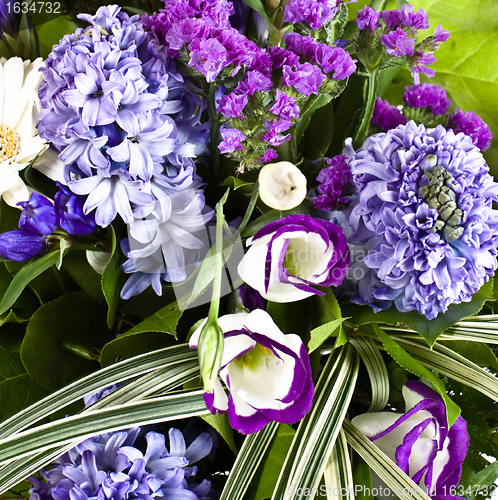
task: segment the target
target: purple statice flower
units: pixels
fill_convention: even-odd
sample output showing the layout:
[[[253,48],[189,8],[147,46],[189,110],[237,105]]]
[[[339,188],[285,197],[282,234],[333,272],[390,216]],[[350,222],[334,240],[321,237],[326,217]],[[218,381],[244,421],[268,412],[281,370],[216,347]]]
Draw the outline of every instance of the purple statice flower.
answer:
[[[311,94],[318,94],[319,89],[326,77],[322,72],[319,67],[305,61],[304,65],[299,63],[293,66],[284,65],[282,69],[283,71],[282,81],[285,86],[293,86],[301,95],[308,96]]]
[[[326,162],[329,166],[321,170],[316,180],[320,183],[317,189],[320,194],[313,199],[313,203],[318,210],[327,212],[335,210],[338,205],[346,203],[350,197],[343,195],[350,184],[352,176],[351,170],[346,157],[341,154],[330,159],[326,158]]]
[[[268,53],[271,59],[274,68],[279,69],[286,65],[292,66],[296,65],[299,61],[299,56],[292,52],[281,47],[274,46],[270,46],[268,49]]]
[[[442,88],[434,84],[427,83],[423,83],[418,85],[405,86],[404,100],[407,105],[415,108],[422,107],[431,107],[431,112],[435,115],[443,115],[447,113],[452,102],[447,97],[446,91]]]
[[[406,118],[400,110],[395,106],[380,98],[377,98],[375,104],[374,110],[372,118],[372,123],[387,132],[387,131],[407,122]]]
[[[140,427],[128,430],[109,433],[87,439],[54,461],[51,468],[41,470],[42,480],[34,477],[28,478],[34,487],[30,489],[30,500],[57,500],[77,498],[81,500],[93,498],[104,500],[118,500],[149,499],[156,497],[196,499],[203,498],[209,499],[210,481],[204,480],[199,486],[190,479],[197,474],[197,467],[193,464],[208,455],[212,446],[212,440],[208,433],[202,433],[187,447],[182,432],[173,428],[169,430],[169,449],[165,446],[165,435],[155,432],[148,432],[145,436],[146,446],[145,453],[134,444],[140,433]],[[198,498],[197,492],[204,496]]]
[[[364,8],[358,11],[357,16],[356,23],[357,27],[361,30],[368,29],[371,33],[376,29],[381,27],[379,20],[379,13],[369,6],[365,6]]]
[[[414,52],[414,39],[406,36],[405,32],[400,28],[396,28],[396,30],[392,31],[388,34],[382,35],[381,42],[386,47],[387,53],[395,57],[408,55],[409,56],[413,56]]]
[[[189,66],[190,66],[196,69],[205,76],[208,83],[213,81],[223,68],[228,65],[229,60],[226,48],[215,38],[211,38],[209,39],[195,39],[189,44],[190,56]]]
[[[428,15],[421,9],[414,13],[414,6],[406,4],[404,4],[400,10],[387,10],[380,12],[379,16],[385,24],[388,29],[395,30],[400,27],[412,28],[412,32],[415,30],[429,29]]]
[[[446,41],[449,37],[450,35],[449,31],[443,29],[441,24],[439,24],[436,28],[433,35],[433,40],[435,45],[434,49],[437,49],[439,44]]]
[[[345,150],[352,172],[357,194],[345,213],[339,214],[352,254],[349,283],[352,287],[353,303],[372,305],[375,311],[387,308],[393,303],[402,312],[416,310],[430,320],[445,312],[449,305],[470,301],[472,296],[494,272],[497,266],[498,226],[498,212],[491,207],[498,199],[498,185],[489,174],[484,158],[469,137],[442,126],[426,130],[424,126],[410,122],[384,133],[379,133],[368,138],[358,151],[354,151],[349,139]]]
[[[17,203],[23,208],[19,221],[19,227],[28,231],[30,231],[41,236],[46,236],[52,234],[56,226],[56,212],[53,203],[46,197],[36,192],[32,192],[29,201]]]
[[[285,21],[293,24],[305,22],[314,30],[321,28],[324,24],[333,19],[342,0],[292,0],[284,7],[284,17]]]
[[[273,104],[270,109],[270,112],[283,118],[288,120],[295,119],[299,118],[300,112],[299,106],[296,103],[296,98],[293,96],[288,96],[286,93],[279,89],[277,89],[275,100]]]
[[[452,129],[457,133],[462,132],[471,138],[474,145],[482,151],[487,149],[491,146],[492,134],[488,125],[474,112],[464,112],[457,108],[453,113],[449,115],[448,127]]]
[[[379,13],[379,18],[383,21],[387,28],[391,30],[395,30],[403,25],[404,17],[401,11],[396,9],[394,10],[384,10]]]
[[[242,118],[242,112],[244,108],[248,102],[248,98],[247,94],[237,94],[234,92],[222,96],[218,102],[216,107],[217,111],[227,118],[231,118],[236,117]]]
[[[39,255],[45,251],[47,247],[47,242],[45,237],[31,231],[24,229],[18,229],[6,232],[0,234],[0,257],[15,261],[24,261],[32,257]]]
[[[90,234],[95,230],[96,226],[95,218],[93,212],[86,215],[84,212],[84,200],[80,197],[74,194],[65,186],[58,182],[56,183],[59,190],[55,196],[54,201],[56,212],[56,225],[73,235],[83,235]]]
[[[414,84],[419,86],[420,82],[420,73],[424,74],[430,78],[435,75],[435,71],[427,66],[432,64],[436,61],[436,57],[430,53],[421,53],[416,55],[415,62],[410,64],[412,72],[414,79]]]
[[[242,150],[242,141],[247,137],[242,132],[237,129],[222,126],[220,130],[222,140],[219,144],[219,150],[222,154],[234,152],[236,150]]]
[[[266,76],[261,72],[257,70],[247,71],[244,82],[246,88],[249,95],[253,95],[255,92],[262,91],[270,91],[273,86],[272,80]]]
[[[268,163],[272,161],[274,159],[278,158],[278,155],[274,149],[271,148],[267,150],[264,155],[260,157],[259,161],[262,163]]]

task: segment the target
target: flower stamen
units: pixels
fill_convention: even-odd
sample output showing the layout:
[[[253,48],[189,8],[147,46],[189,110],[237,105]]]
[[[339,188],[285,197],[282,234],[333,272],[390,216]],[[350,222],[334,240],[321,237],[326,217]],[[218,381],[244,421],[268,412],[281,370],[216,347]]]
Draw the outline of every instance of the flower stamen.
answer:
[[[21,149],[21,138],[17,131],[10,127],[6,127],[0,123],[0,163],[10,160],[16,157],[19,153]]]

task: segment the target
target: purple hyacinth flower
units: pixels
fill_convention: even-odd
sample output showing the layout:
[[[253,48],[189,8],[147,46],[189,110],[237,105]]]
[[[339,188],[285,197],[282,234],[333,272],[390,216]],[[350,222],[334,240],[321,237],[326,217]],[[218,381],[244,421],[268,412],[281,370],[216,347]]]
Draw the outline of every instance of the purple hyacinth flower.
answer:
[[[414,44],[415,40],[413,38],[407,37],[405,33],[401,28],[397,28],[396,30],[382,36],[381,40],[382,44],[386,47],[387,53],[395,57],[408,55],[409,56],[413,56],[414,52]]]
[[[381,27],[379,20],[379,13],[370,7],[366,5],[364,8],[358,11],[357,16],[356,23],[357,27],[361,30],[368,29],[371,33],[376,29]]]
[[[65,186],[57,182],[59,189],[54,199],[57,218],[55,223],[70,234],[75,235],[81,235],[90,234],[95,230],[96,226],[95,218],[93,213],[86,215],[83,209],[85,200],[75,195]]]
[[[51,201],[46,197],[35,192],[33,192],[30,197],[29,201],[17,203],[23,208],[19,221],[19,227],[26,230],[42,236],[50,235],[55,230],[56,224],[56,215],[55,208]]]
[[[216,379],[213,392],[204,394],[206,405],[211,412],[228,413],[228,418],[231,426],[243,434],[250,434],[258,431],[272,421],[289,424],[298,422],[311,408],[314,390],[308,354],[300,337],[294,334],[284,334],[277,326],[269,314],[260,308],[248,313],[229,314],[218,319],[218,323],[224,334],[224,348],[219,375],[229,390],[228,398],[218,378]],[[196,349],[203,324],[194,333],[190,340],[190,347]]]
[[[321,170],[316,180],[321,183],[317,189],[320,194],[313,199],[313,203],[318,210],[328,212],[333,210],[340,204],[346,203],[350,197],[344,195],[345,188],[349,184],[352,177],[351,170],[346,157],[342,155],[338,155],[331,159],[327,158],[326,161],[329,166]]]
[[[466,456],[469,445],[469,436],[466,423],[460,415],[448,430],[445,405],[440,395],[420,381],[411,380],[403,386],[402,393],[405,400],[406,409],[403,415],[391,412],[376,412],[359,415],[352,419],[352,423],[392,460],[407,475],[435,500],[456,500],[461,497],[449,494],[457,487],[461,476],[463,462]]]
[[[372,118],[372,123],[387,132],[387,131],[407,122],[406,118],[400,110],[395,106],[380,98],[377,98],[375,104],[374,110]]]
[[[440,126],[426,130],[423,125],[417,126],[413,121],[389,131],[370,136],[358,151],[354,151],[349,140],[344,154],[348,157],[357,194],[350,204],[345,214],[337,214],[344,219],[342,227],[350,245],[354,270],[348,278],[353,302],[370,305],[376,310],[389,307],[393,303],[402,312],[416,310],[430,320],[447,311],[448,305],[471,301],[472,293],[476,293],[497,267],[498,227],[498,213],[491,207],[498,199],[498,185],[488,173],[488,167],[480,152],[473,144],[471,138]]]
[[[243,150],[242,141],[247,137],[242,132],[237,129],[223,127],[220,129],[220,133],[223,140],[219,144],[219,150],[222,154],[234,152],[236,150]]]
[[[18,229],[0,234],[0,256],[5,259],[16,261],[23,261],[40,254],[46,250],[47,246],[47,242],[45,237],[31,231],[24,229]]]
[[[405,86],[404,100],[407,105],[413,107],[431,107],[431,112],[435,115],[442,115],[447,113],[452,102],[447,97],[446,91],[442,88],[434,84],[427,83],[423,83],[418,85]]]
[[[449,115],[448,127],[452,128],[457,133],[462,132],[471,138],[475,146],[479,148],[482,152],[491,146],[492,134],[488,125],[474,112],[464,112],[458,108],[453,113]]]
[[[246,283],[260,292],[264,298],[277,302],[290,302],[303,299],[314,294],[323,294],[312,286],[338,286],[345,276],[349,262],[349,252],[346,241],[341,229],[331,222],[304,215],[292,215],[270,223],[265,226],[246,242],[250,248],[240,263],[238,269],[239,274]]]

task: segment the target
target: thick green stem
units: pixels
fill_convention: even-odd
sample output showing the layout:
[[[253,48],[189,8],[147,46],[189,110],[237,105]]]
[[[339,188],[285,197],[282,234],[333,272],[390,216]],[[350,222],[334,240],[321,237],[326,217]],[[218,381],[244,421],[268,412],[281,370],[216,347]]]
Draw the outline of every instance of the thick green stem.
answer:
[[[215,104],[215,95],[216,89],[214,84],[210,82],[209,87],[208,104],[211,142],[211,151],[213,159],[213,165],[216,178],[216,182],[219,182],[221,178],[220,163],[220,157],[218,147],[220,132],[220,122],[218,118],[218,113]]]
[[[220,297],[221,295],[221,288],[223,268],[223,218],[224,220],[222,203],[218,203],[216,210],[217,212],[216,238],[215,249],[215,275],[213,283],[213,292],[208,317],[208,323],[216,323],[218,318]]]
[[[378,89],[378,70],[374,69],[369,75],[364,84],[367,86],[365,107],[362,115],[360,124],[356,133],[353,144],[354,148],[359,148],[365,140],[367,136],[368,130],[373,113]]]
[[[238,230],[239,234],[242,234],[249,221],[257,202],[259,195],[259,180],[256,180],[251,198],[248,206],[244,216],[239,226]]]

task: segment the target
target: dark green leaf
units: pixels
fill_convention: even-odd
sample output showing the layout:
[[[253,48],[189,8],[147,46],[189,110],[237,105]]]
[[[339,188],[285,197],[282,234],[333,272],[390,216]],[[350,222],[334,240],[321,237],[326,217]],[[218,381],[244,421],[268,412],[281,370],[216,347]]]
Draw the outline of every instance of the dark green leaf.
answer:
[[[304,133],[304,150],[303,154],[305,158],[313,159],[318,159],[325,155],[332,141],[334,134],[334,107],[332,101],[317,110],[312,116],[309,124]]]
[[[356,451],[353,451],[353,473],[354,485],[360,487],[355,489],[355,500],[374,500],[373,496],[369,494],[372,490],[372,485],[371,470],[367,463],[360,457]]]
[[[27,331],[21,349],[21,358],[29,374],[41,385],[50,390],[55,390],[83,375],[99,367],[97,359],[99,351],[111,337],[105,322],[105,309],[96,303],[83,292],[74,292],[63,296],[41,307],[32,317],[28,324]],[[87,358],[93,356],[93,361]]]
[[[299,120],[295,126],[294,134],[296,143],[299,144],[300,141],[309,124],[313,114],[316,110],[325,106],[332,100],[332,95],[328,94],[320,94],[316,95],[310,96],[301,110]]]
[[[106,266],[101,280],[102,290],[108,305],[107,322],[110,329],[113,326],[115,319],[116,312],[119,299],[119,281],[120,273],[119,262],[120,254],[115,231],[112,225],[109,226],[112,240],[111,249],[111,257]]]
[[[26,265],[16,274],[7,290],[4,294],[0,303],[0,315],[6,312],[16,301],[26,286],[36,277],[55,264],[59,257],[59,250],[47,254],[32,262]]]
[[[344,321],[350,318],[340,318],[331,321],[312,330],[311,333],[311,338],[308,344],[309,354],[322,345],[329,337],[334,335]]]
[[[26,371],[21,361],[19,353],[14,352],[10,352],[0,349],[0,421],[2,421],[40,399],[46,396],[48,392],[34,381]]]
[[[37,20],[37,32],[40,44],[40,55],[45,59],[51,51],[54,44],[58,44],[64,35],[72,33],[78,28],[78,25],[73,22],[66,16],[58,16],[54,17],[49,15],[44,19]]]
[[[493,372],[498,372],[498,361],[495,355],[488,345],[482,343],[469,341],[460,340],[458,341],[445,341],[439,342],[442,344],[482,367],[489,367]]]
[[[498,476],[498,460],[477,473],[473,474],[471,478],[468,478],[467,482],[462,482],[461,484],[464,489],[471,488],[473,492],[476,492],[478,486],[487,487],[494,485],[495,481]]]
[[[233,435],[233,430],[228,421],[228,413],[220,414],[218,413],[214,415],[210,414],[206,415],[202,415],[202,419],[206,421],[210,425],[219,433],[228,445],[235,455],[237,454],[237,447],[236,447]]]
[[[277,433],[265,455],[264,459],[257,472],[251,484],[248,494],[249,500],[262,500],[271,497],[278,480],[278,476],[281,470],[295,434],[295,430],[291,426],[280,424],[278,428]]]
[[[146,319],[123,334],[124,335],[129,335],[144,332],[156,332],[167,333],[177,339],[176,328],[179,320],[182,315],[182,313],[176,301],[164,307]]]
[[[450,427],[456,420],[460,414],[460,409],[451,399],[447,394],[443,383],[438,376],[423,366],[411,356],[388,335],[374,323],[374,328],[376,333],[381,340],[388,354],[403,368],[420,377],[428,379],[433,385],[435,390],[440,394],[444,401],[446,406],[448,423]]]
[[[389,310],[374,313],[371,307],[367,306],[360,306],[350,303],[344,304],[342,308],[343,314],[352,318],[351,321],[358,325],[373,323],[383,323],[391,325],[397,324],[401,327],[411,328],[419,333],[424,337],[431,347],[442,332],[462,319],[477,314],[482,308],[485,301],[492,299],[493,293],[493,277],[488,282],[484,284],[478,292],[473,295],[471,301],[458,304],[451,304],[445,314],[440,314],[434,319],[430,321],[424,316],[415,311],[407,312],[399,312],[393,305]]]

